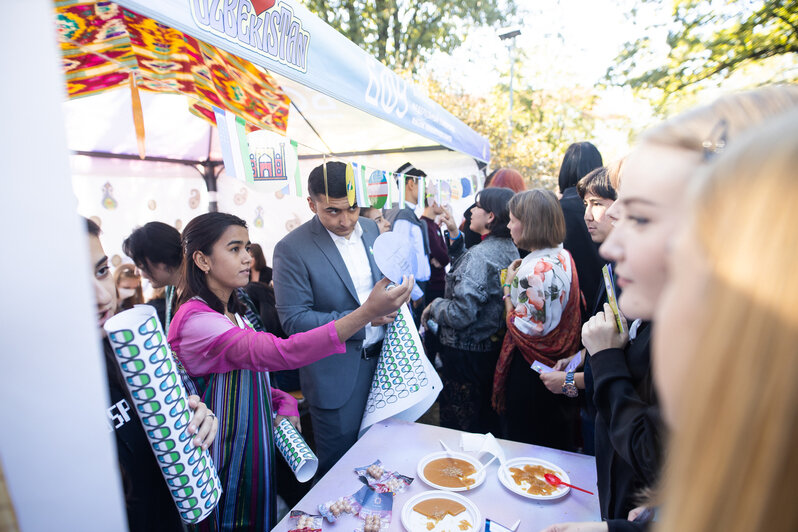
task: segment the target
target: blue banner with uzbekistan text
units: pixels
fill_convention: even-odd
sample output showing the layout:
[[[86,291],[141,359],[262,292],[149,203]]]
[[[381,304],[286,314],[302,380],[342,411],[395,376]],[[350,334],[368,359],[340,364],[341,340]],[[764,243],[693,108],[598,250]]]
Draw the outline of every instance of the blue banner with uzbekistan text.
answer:
[[[119,4],[210,44],[214,45],[268,70],[277,73],[347,104],[423,136],[451,149],[485,162],[490,160],[489,142],[420,92],[414,86],[391,71],[294,0],[116,0]]]

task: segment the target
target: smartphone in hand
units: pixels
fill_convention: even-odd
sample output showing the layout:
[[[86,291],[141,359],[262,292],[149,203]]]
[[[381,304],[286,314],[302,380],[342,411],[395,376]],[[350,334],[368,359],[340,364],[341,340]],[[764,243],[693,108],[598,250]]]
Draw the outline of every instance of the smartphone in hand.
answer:
[[[615,317],[617,327],[620,333],[626,332],[619,309],[617,301],[614,278],[611,265],[607,264],[602,268],[602,272],[606,290],[607,301],[610,306]]]

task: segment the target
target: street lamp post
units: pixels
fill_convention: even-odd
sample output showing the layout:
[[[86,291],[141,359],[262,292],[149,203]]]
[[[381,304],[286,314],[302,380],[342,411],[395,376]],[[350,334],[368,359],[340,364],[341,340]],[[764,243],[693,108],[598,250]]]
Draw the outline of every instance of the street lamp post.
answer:
[[[504,41],[509,40],[508,48],[509,52],[510,62],[509,100],[508,133],[508,146],[511,146],[512,142],[513,110],[513,88],[514,66],[514,60],[515,38],[521,34],[521,29],[517,26],[513,27],[505,28],[498,33],[499,38]]]

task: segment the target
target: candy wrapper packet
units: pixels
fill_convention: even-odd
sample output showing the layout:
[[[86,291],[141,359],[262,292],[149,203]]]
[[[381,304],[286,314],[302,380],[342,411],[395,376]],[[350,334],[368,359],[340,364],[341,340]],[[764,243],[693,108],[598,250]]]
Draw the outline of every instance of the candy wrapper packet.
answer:
[[[384,469],[379,459],[369,465],[357,468],[355,468],[355,472],[363,483],[379,493],[402,493],[413,482],[413,478],[394,472]]]
[[[363,528],[363,532],[385,532],[390,524],[392,517],[393,494],[389,492],[383,493],[379,493],[375,491],[369,486],[363,486],[359,491],[352,496],[357,508],[357,515],[364,520]]]
[[[319,506],[319,513],[331,523],[336,521],[341,514],[357,514],[360,508],[360,503],[355,500],[353,496],[346,496],[333,501],[329,501]]]
[[[323,517],[319,515],[310,515],[303,511],[293,510],[290,514],[290,520],[296,520],[296,524],[288,532],[322,532]]]
[[[383,519],[376,515],[366,516],[361,526],[356,527],[355,532],[386,532],[390,525],[390,520]]]

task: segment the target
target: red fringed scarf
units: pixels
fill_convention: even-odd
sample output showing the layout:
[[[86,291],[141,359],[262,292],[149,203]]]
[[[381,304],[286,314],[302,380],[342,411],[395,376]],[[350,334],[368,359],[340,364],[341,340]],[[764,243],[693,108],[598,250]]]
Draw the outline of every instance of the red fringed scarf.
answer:
[[[505,385],[513,354],[516,349],[521,353],[528,364],[539,361],[549,366],[553,366],[557,360],[572,355],[580,345],[581,337],[581,329],[580,294],[577,271],[571,257],[572,279],[570,289],[569,299],[557,327],[544,336],[533,336],[523,333],[514,325],[515,311],[510,312],[506,317],[507,331],[502,345],[494,376],[492,404],[497,412],[501,413],[505,410],[506,390]]]

